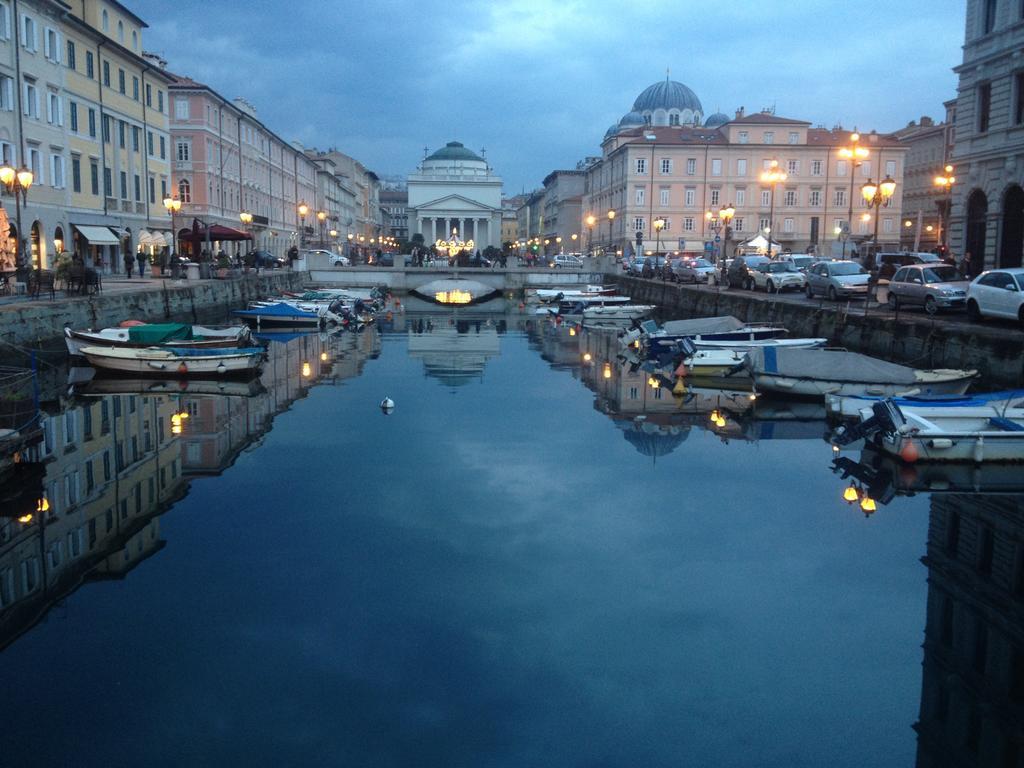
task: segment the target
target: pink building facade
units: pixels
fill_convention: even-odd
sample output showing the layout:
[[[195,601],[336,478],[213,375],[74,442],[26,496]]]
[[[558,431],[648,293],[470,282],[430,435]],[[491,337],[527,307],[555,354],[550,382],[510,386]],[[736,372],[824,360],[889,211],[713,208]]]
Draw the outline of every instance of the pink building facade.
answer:
[[[297,208],[302,201],[316,211],[316,164],[297,146],[282,139],[259,120],[255,108],[243,99],[228,100],[206,85],[182,76],[175,76],[169,88],[172,189],[183,203],[175,221],[178,231],[191,230],[194,220],[211,225],[216,224],[252,233],[255,247],[283,257],[292,245],[299,245],[301,223]],[[249,249],[245,242],[223,246],[229,254]],[[308,215],[305,222],[307,240],[314,232],[316,220]],[[244,212],[252,214],[252,224],[245,225],[239,216]]]

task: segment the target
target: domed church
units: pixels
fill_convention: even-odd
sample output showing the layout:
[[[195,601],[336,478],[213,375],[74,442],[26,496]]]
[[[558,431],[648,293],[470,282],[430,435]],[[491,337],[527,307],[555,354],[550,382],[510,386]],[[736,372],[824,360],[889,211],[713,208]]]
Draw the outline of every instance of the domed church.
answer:
[[[667,75],[665,80],[654,83],[645,89],[635,100],[630,111],[606,131],[605,138],[610,138],[622,131],[645,125],[658,126],[700,126],[717,127],[729,121],[728,117],[720,113],[714,114],[705,121],[703,106],[694,91],[684,84],[672,80]]]

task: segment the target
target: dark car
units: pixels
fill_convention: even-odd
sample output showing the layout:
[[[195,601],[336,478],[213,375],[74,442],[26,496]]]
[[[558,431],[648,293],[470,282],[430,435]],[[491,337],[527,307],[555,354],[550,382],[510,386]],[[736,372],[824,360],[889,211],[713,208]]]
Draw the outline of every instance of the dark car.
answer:
[[[664,275],[666,260],[665,256],[648,256],[643,259],[641,270],[641,276],[647,278],[657,277],[662,278]]]
[[[246,260],[252,259],[252,265],[257,268],[271,269],[286,267],[287,261],[283,258],[274,256],[271,252],[264,250],[254,250],[247,254]]]
[[[469,257],[466,263],[468,267],[492,267],[493,264],[491,260],[485,257],[481,254],[477,253]]]
[[[741,287],[752,291],[755,287],[751,273],[758,265],[770,263],[770,259],[766,256],[753,254],[736,256],[729,265],[726,275],[726,287]]]

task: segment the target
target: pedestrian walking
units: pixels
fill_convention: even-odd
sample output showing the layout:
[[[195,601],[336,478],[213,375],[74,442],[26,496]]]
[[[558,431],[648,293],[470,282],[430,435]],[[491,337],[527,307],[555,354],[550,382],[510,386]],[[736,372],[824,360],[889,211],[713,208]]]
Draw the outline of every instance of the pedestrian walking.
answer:
[[[128,279],[132,278],[134,263],[135,262],[134,257],[129,253],[124,254],[124,265],[126,274]]]
[[[970,279],[972,276],[972,255],[970,251],[966,251],[960,265],[960,274],[966,279]]]
[[[146,256],[143,252],[139,252],[136,256],[138,274],[140,278],[144,277],[145,266],[146,262]]]

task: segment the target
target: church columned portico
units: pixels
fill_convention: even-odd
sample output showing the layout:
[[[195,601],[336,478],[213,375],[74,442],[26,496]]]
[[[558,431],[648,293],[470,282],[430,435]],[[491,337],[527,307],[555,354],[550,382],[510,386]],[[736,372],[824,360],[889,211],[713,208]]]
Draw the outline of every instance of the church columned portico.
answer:
[[[482,155],[478,155],[457,142],[449,142],[446,146],[425,157],[416,171],[408,176],[409,203],[408,208],[410,219],[417,222],[419,233],[429,245],[450,238],[454,229],[462,240],[473,240],[477,248],[482,250],[489,246],[500,248],[501,181]]]

